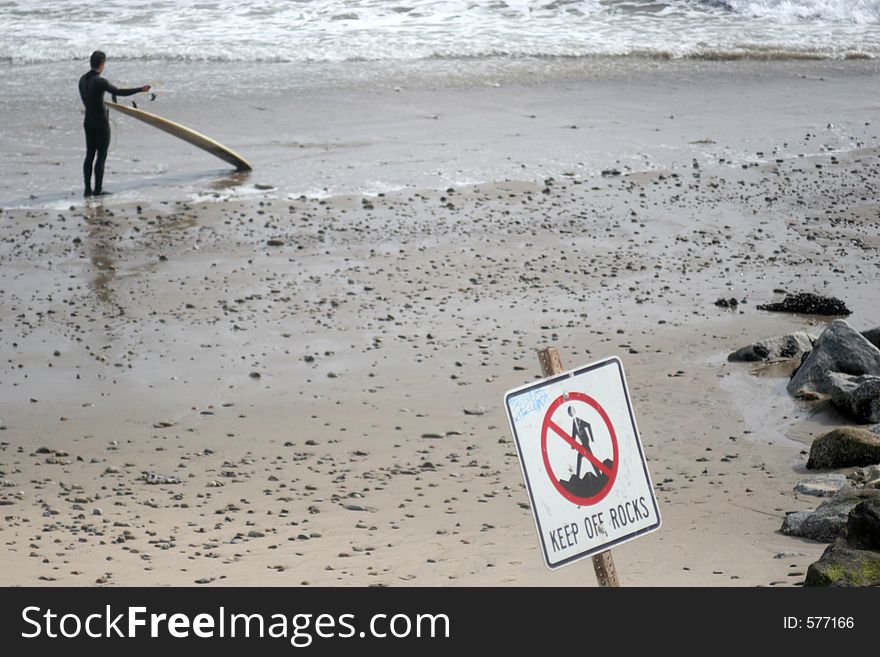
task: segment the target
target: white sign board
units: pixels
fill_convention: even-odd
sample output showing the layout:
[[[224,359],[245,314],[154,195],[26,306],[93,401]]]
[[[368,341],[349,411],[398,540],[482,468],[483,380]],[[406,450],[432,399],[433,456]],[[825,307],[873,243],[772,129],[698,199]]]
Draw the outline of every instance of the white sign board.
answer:
[[[661,521],[631,404],[622,364],[616,357],[607,359],[509,391],[505,396],[505,404],[525,480],[546,565],[553,569],[600,552],[658,529]]]

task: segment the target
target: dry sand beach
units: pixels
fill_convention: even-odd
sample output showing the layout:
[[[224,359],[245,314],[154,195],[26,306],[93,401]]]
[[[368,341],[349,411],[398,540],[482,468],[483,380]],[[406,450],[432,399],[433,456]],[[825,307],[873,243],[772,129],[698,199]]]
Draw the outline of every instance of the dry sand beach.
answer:
[[[233,92],[225,120],[205,110],[214,135],[252,156],[257,167],[249,179],[203,175],[185,192],[159,171],[146,189],[136,182],[164,149],[179,148],[138,126],[111,155],[107,186],[122,192],[102,203],[77,199],[78,126],[65,137],[59,177],[8,189],[0,221],[0,437],[1,585],[381,585],[594,586],[589,561],[552,573],[543,566],[526,493],[502,403],[503,393],[540,375],[536,350],[555,344],[569,368],[617,354],[626,370],[663,521],[660,531],[613,550],[623,586],[796,586],[826,545],[779,534],[784,513],[816,505],[795,493],[811,439],[845,419],[786,396],[784,373],[725,362],[728,353],[759,338],[803,329],[818,335],[828,318],[766,313],[754,308],[787,292],[810,291],[844,298],[859,330],[880,325],[876,68],[872,61],[731,64],[724,77],[713,64],[673,64],[635,78],[611,74],[473,88],[463,84],[343,91],[349,102],[263,99],[263,126],[295,125],[292,142],[320,144],[331,129],[321,116],[333,104],[335,133],[364,147],[316,148],[301,158],[245,120],[251,110]],[[380,194],[305,194],[306,171],[346,180],[392,178],[400,188]],[[479,184],[448,180],[469,164],[485,175]],[[178,107],[180,121],[197,116],[196,101]],[[742,301],[735,311],[714,306],[719,296]],[[446,168],[451,174],[431,179],[424,172]],[[181,167],[206,166],[195,155]]]

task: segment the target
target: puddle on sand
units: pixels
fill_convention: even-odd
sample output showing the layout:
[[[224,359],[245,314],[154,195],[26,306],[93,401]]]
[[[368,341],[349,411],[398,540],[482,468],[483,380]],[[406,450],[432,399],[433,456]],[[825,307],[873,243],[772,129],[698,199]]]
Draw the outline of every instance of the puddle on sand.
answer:
[[[726,358],[711,358],[712,364],[724,362],[726,374],[719,379],[719,387],[728,393],[732,404],[736,407],[751,433],[746,436],[748,440],[801,447],[805,444],[788,436],[793,425],[810,417],[812,411],[810,407],[790,396],[786,389],[791,373],[797,366],[797,360],[751,363],[727,363]]]
[[[756,376],[781,379],[784,379],[784,384],[787,384],[799,364],[799,359],[788,359],[790,360],[762,362],[751,364],[745,363],[746,366],[751,365],[751,374]]]

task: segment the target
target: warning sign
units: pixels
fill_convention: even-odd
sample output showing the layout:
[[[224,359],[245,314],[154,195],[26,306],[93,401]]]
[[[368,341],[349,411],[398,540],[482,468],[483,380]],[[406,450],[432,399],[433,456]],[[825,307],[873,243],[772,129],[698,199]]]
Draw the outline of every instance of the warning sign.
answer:
[[[562,394],[552,403],[545,414],[541,434],[541,449],[546,470],[557,490],[567,499],[579,505],[592,505],[604,498],[611,489],[616,478],[618,459],[618,446],[615,431],[604,409],[593,398],[578,392]],[[573,474],[569,469],[561,475],[555,473],[549,457],[548,434],[559,437],[576,452],[576,464]],[[596,427],[601,439],[597,448],[591,423],[581,418],[590,414],[590,408],[600,415],[604,426]],[[554,421],[554,416],[565,405],[567,415],[572,418],[571,431],[567,432]],[[581,473],[583,463],[586,471]],[[586,409],[580,404],[587,404]],[[607,453],[607,458],[600,458]]]
[[[622,364],[618,358],[611,358],[507,392],[505,404],[529,495],[545,561],[551,569],[600,552],[659,528],[660,517],[631,404]]]

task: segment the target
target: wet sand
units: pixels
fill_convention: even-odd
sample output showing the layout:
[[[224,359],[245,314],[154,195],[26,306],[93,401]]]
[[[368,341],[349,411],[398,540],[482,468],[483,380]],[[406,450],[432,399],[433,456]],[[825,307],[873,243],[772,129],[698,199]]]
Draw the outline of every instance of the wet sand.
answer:
[[[850,149],[775,156],[773,139],[752,162],[680,163],[649,172],[549,177],[371,195],[289,198],[276,191],[225,200],[74,201],[49,208],[5,208],[0,216],[0,331],[5,372],[0,380],[1,585],[560,585],[594,585],[589,561],[552,573],[544,568],[502,401],[503,393],[540,375],[536,350],[555,344],[569,368],[617,354],[624,363],[663,519],[662,530],[613,551],[623,585],[796,586],[825,545],[778,534],[784,512],[816,505],[791,491],[803,474],[809,440],[842,419],[786,397],[777,376],[755,376],[747,365],[725,363],[725,354],[758,338],[803,329],[818,333],[824,320],[755,311],[781,289],[839,295],[855,312],[849,321],[859,329],[879,325],[877,191],[880,154],[861,138]],[[804,142],[830,118],[798,104]],[[872,120],[861,105],[849,113],[844,130]],[[719,309],[713,302],[721,296],[746,300],[734,311]],[[571,99],[564,85],[547,90],[563,110]]]

